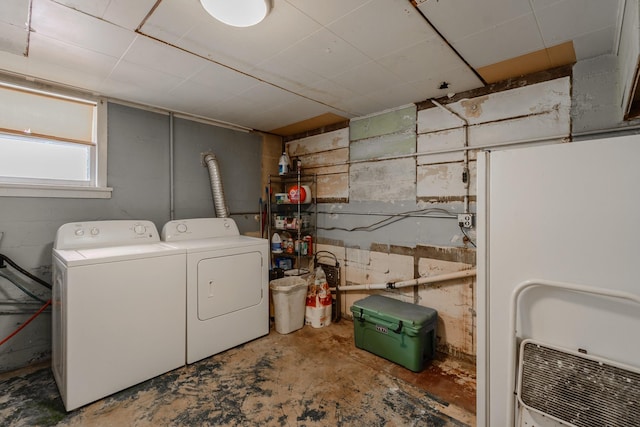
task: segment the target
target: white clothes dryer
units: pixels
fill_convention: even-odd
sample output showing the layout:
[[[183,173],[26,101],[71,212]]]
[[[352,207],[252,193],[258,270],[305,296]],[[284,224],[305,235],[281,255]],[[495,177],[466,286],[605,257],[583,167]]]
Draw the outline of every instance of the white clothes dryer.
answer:
[[[52,370],[67,412],[74,409],[181,366],[185,365],[185,284],[186,270],[183,252],[161,242],[156,226],[148,221],[121,220],[88,222],[65,224],[58,229],[53,251]]]
[[[268,240],[240,235],[235,221],[229,218],[200,218],[171,221],[164,225],[161,236],[163,241],[186,252],[187,328],[186,362],[192,363],[262,336],[269,334],[268,265]]]

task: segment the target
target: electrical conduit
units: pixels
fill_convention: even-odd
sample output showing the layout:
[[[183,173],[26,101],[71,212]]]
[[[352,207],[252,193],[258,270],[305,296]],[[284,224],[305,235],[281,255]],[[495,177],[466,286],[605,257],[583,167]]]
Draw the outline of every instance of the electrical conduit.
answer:
[[[469,144],[469,121],[454,111],[444,106],[432,98],[430,101],[439,108],[460,120],[463,124],[464,130],[464,138],[463,161],[463,170],[462,181],[465,189],[464,204],[464,213],[469,213],[469,185],[470,181],[469,160],[468,150]]]

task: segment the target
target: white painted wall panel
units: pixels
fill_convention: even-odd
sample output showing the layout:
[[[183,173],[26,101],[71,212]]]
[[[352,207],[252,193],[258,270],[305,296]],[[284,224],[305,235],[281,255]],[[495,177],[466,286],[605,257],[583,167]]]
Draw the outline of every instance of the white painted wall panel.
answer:
[[[473,278],[467,278],[438,283],[419,287],[419,296],[420,304],[430,307],[437,307],[439,319],[437,334],[440,338],[439,346],[446,348],[448,353],[454,353],[475,354],[473,335],[474,335],[474,291]],[[422,258],[418,262],[418,272],[421,277],[439,275],[463,270],[473,267],[464,263]]]
[[[287,145],[288,154],[291,156],[298,156],[306,154],[315,153],[349,147],[349,127],[341,129],[288,142]]]
[[[557,139],[570,136],[570,113],[568,109],[560,109],[541,114],[488,123],[478,126],[471,127],[469,131],[469,146],[487,146],[508,143],[518,144],[532,140]]]
[[[459,148],[463,148],[465,135],[464,129],[460,127],[455,129],[449,129],[441,131],[418,135],[417,148],[419,153],[427,153],[433,151],[445,150]],[[430,154],[417,157],[417,165],[463,161],[463,150],[439,154]]]
[[[411,200],[415,199],[416,184],[415,177],[415,159],[411,158],[402,159],[352,164],[350,168],[350,199],[358,201],[370,201],[374,200],[390,202],[398,200]]]
[[[417,198],[458,197],[463,197],[466,193],[462,180],[463,162],[456,162],[454,163],[448,163],[418,166],[417,171]],[[469,164],[470,179],[469,190],[469,195],[476,195],[476,162],[472,160]]]
[[[571,106],[570,89],[570,77],[557,79],[470,99],[464,99],[454,103],[448,104],[444,107],[453,111],[467,120],[470,125],[485,123],[557,110],[565,110],[569,112]],[[461,119],[436,107],[424,110],[418,111],[418,133],[426,133],[454,127],[461,127]],[[444,118],[449,115],[449,119]]]
[[[317,174],[317,187],[316,196],[320,201],[330,199],[349,199],[349,177],[348,173],[349,145],[349,128],[344,128],[338,130],[288,142],[285,147],[290,158],[299,157],[302,163],[304,174]]]

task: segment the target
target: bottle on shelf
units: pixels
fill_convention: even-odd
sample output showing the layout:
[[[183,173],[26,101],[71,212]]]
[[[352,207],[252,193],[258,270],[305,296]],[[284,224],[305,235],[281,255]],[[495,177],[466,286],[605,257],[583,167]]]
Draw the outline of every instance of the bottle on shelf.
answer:
[[[290,164],[290,159],[285,150],[283,152],[279,159],[279,175],[285,175],[289,173],[291,167]]]
[[[282,253],[282,240],[279,234],[277,232],[273,234],[271,241],[271,249],[273,253]]]

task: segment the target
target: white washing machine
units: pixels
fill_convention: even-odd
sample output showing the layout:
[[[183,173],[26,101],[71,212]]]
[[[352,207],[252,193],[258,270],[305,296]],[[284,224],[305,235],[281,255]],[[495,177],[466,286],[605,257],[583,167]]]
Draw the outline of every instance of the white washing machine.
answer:
[[[185,365],[185,282],[186,270],[183,252],[161,242],[156,226],[150,221],[101,221],[65,224],[58,229],[53,250],[52,368],[65,408],[69,411],[181,366]]]
[[[186,362],[192,363],[262,336],[269,334],[268,267],[268,240],[240,235],[236,224],[231,218],[202,218],[171,221],[164,225],[162,232],[162,240],[186,252],[187,283],[187,333]]]

